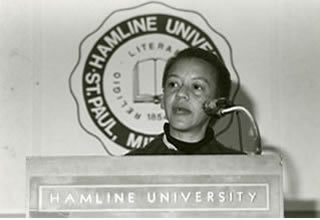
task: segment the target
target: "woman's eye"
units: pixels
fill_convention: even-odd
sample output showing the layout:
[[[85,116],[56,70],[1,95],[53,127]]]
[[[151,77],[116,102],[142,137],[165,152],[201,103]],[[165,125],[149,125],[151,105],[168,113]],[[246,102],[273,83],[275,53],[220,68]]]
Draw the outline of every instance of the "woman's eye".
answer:
[[[196,84],[192,86],[194,87],[194,89],[198,91],[202,91],[203,90],[203,86]]]
[[[178,83],[176,82],[171,81],[173,82],[168,82],[168,87],[170,88],[174,88],[178,86]]]

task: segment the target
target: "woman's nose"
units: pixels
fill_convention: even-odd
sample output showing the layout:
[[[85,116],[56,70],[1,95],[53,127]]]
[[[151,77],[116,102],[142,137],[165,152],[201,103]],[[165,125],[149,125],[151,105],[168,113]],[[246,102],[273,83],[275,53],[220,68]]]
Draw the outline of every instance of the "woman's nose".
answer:
[[[177,97],[186,99],[187,101],[189,98],[189,90],[187,86],[182,85],[177,92]]]

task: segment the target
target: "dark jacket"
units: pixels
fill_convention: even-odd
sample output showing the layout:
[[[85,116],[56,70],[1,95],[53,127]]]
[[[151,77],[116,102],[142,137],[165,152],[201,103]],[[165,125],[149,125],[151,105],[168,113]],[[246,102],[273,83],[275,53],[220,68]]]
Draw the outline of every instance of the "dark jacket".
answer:
[[[207,154],[245,154],[245,153],[224,146],[216,140],[212,128],[207,129],[206,135],[205,139],[197,143],[184,143],[170,136],[169,131],[168,125],[165,125],[165,133],[158,136],[151,142],[143,148],[136,149],[128,153],[127,155],[181,155],[192,154],[196,155]],[[170,149],[169,145],[173,145],[176,149]]]

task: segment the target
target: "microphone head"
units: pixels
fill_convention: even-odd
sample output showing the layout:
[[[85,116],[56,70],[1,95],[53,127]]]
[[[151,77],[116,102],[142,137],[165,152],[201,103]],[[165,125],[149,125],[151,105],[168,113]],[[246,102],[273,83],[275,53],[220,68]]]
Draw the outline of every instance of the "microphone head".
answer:
[[[203,109],[207,115],[212,116],[218,117],[218,118],[222,117],[221,109],[232,106],[232,103],[225,98],[223,97],[221,98],[210,100],[205,101],[203,105]]]

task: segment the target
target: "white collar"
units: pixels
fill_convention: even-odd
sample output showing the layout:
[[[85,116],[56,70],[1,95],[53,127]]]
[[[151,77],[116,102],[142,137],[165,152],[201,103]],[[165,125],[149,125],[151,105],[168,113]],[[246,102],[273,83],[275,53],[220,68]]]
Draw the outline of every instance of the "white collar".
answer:
[[[163,143],[166,145],[167,148],[175,151],[179,151],[178,150],[174,145],[169,142],[167,138],[165,132],[163,135],[162,141],[163,139]]]

